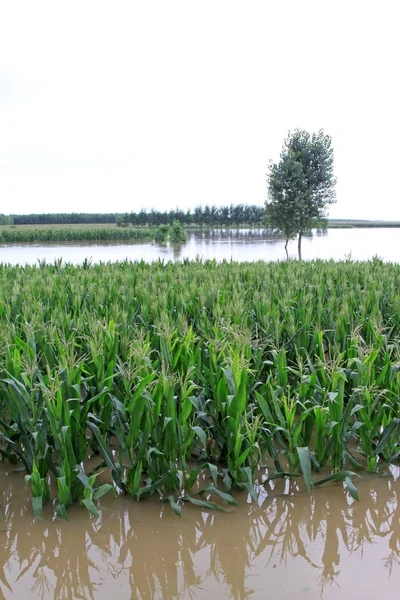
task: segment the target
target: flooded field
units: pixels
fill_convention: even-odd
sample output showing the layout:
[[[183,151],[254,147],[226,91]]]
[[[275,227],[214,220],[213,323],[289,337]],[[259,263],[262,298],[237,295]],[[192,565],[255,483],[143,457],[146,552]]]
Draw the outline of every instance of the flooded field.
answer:
[[[150,262],[157,260],[175,261],[187,259],[194,260],[198,257],[204,259],[244,261],[273,260],[285,260],[286,256],[283,239],[264,230],[238,229],[240,230],[206,230],[190,232],[187,243],[179,244],[147,242],[135,243],[76,243],[52,244],[48,243],[9,245],[0,245],[0,262],[12,264],[32,264],[45,260],[51,263],[61,258],[66,262],[78,264],[91,257],[92,262],[130,260],[143,260]],[[400,262],[400,228],[354,228],[342,229],[315,230],[303,238],[302,253],[304,259],[326,259],[343,260],[350,257],[354,260],[369,260],[376,254],[385,261]],[[290,241],[288,248],[290,258],[297,258],[297,241]]]
[[[0,521],[0,598],[6,599],[204,599],[394,599],[399,597],[400,565],[400,484],[398,463],[400,454],[400,265],[378,262],[283,262],[269,263],[124,263],[76,267],[52,265],[30,268],[0,268]],[[221,502],[228,512],[205,512],[214,507],[207,502]],[[236,489],[245,490],[255,499],[252,503]],[[55,520],[54,513],[69,516],[69,521]],[[24,479],[23,465],[31,480],[25,488]],[[117,488],[127,495],[115,498],[112,493]],[[152,496],[137,504],[137,496]],[[335,471],[336,482],[326,480]],[[358,470],[362,479],[346,469]]]
[[[357,482],[361,500],[355,503],[339,484],[317,489],[311,496],[297,488],[276,487],[260,498],[259,506],[247,503],[245,495],[239,496],[240,506],[229,509],[229,513],[207,513],[187,505],[180,520],[168,506],[154,500],[138,503],[125,497],[101,499],[100,518],[90,518],[85,509],[75,506],[69,510],[70,522],[54,520],[50,508],[41,521],[33,519],[29,496],[20,473],[1,473],[0,570],[0,597],[8,600],[14,598],[57,599],[106,599],[112,596],[121,600],[140,599],[185,599],[220,598],[282,600],[295,598],[308,599],[396,600],[399,596],[400,568],[400,469],[392,467],[392,477],[364,479]]]

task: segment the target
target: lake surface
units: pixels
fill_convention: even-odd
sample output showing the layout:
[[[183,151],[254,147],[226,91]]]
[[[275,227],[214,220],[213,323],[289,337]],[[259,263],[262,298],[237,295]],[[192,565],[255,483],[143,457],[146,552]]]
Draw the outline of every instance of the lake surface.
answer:
[[[107,600],[111,597],[120,600],[194,600],[232,598],[239,600],[348,600],[398,600],[400,575],[400,468],[392,467],[393,477],[362,479],[357,482],[361,501],[354,502],[339,483],[316,489],[312,494],[283,485],[265,491],[257,505],[247,503],[244,494],[238,496],[241,505],[229,508],[228,513],[206,513],[192,506],[185,506],[180,520],[169,507],[154,498],[138,503],[130,498],[106,496],[101,500],[99,518],[90,517],[83,507],[74,506],[69,509],[69,522],[52,519],[52,506],[47,506],[42,520],[33,520],[28,490],[23,482],[23,474],[0,471],[1,514],[0,523],[0,598],[10,600],[15,598],[49,600],[82,599]]]
[[[193,231],[189,233],[189,239],[185,244],[131,243],[67,244],[34,244],[4,245],[0,246],[0,262],[14,264],[34,264],[39,260],[51,263],[60,258],[65,262],[80,264],[85,259],[91,258],[93,262],[129,260],[144,260],[149,262],[161,259],[166,261],[202,258],[207,259],[243,261],[264,261],[285,260],[284,240],[277,236],[271,236],[266,230],[256,230],[241,229],[235,230]],[[377,255],[385,261],[400,262],[400,228],[354,228],[345,229],[314,230],[311,235],[304,237],[302,247],[303,259],[326,259],[343,260],[350,257],[354,260],[367,260]],[[290,258],[297,258],[297,241],[290,241],[288,248]]]

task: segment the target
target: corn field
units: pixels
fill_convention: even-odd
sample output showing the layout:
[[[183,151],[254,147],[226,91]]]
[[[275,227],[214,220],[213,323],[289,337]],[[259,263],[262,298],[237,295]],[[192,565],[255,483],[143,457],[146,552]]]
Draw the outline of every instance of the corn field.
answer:
[[[20,243],[43,242],[60,242],[83,241],[90,241],[94,242],[106,240],[107,241],[148,241],[154,239],[154,231],[148,228],[124,229],[114,227],[98,227],[84,228],[77,225],[76,228],[59,226],[36,228],[34,226],[25,228],[6,228],[0,229],[0,243]]]
[[[0,265],[0,451],[2,459],[25,469],[35,515],[40,516],[44,503],[54,501],[56,515],[66,518],[69,505],[78,501],[96,516],[100,497],[106,493],[123,493],[140,500],[155,494],[180,516],[186,501],[206,509],[224,510],[225,503],[236,504],[234,489],[245,490],[256,502],[259,491],[276,478],[302,478],[309,489],[329,481],[343,481],[348,492],[357,498],[356,477],[368,472],[384,472],[400,455],[400,267],[376,259],[367,263],[342,262],[228,263],[209,262],[84,264],[79,267],[61,264],[15,267]],[[89,471],[87,456],[99,455],[99,466]],[[99,470],[108,473],[110,483],[97,483]]]

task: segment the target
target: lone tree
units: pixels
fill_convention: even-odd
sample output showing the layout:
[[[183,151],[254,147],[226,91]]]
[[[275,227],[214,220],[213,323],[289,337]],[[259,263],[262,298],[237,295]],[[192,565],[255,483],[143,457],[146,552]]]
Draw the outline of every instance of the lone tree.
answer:
[[[287,245],[289,240],[298,235],[298,254],[301,261],[301,244],[303,234],[320,220],[326,216],[327,206],[335,202],[335,188],[336,180],[333,173],[333,151],[331,137],[324,134],[323,130],[311,135],[306,131],[298,129],[289,133],[284,143],[278,164],[270,162],[268,177],[268,199],[265,205],[265,221],[271,228],[281,231],[286,238],[285,249],[288,257]]]

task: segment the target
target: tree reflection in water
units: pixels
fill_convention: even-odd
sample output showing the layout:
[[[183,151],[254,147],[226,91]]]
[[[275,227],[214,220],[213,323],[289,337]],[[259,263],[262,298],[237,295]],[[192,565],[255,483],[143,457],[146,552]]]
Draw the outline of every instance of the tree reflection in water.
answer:
[[[349,555],[355,555],[361,560],[367,548],[373,548],[378,571],[384,565],[389,579],[400,564],[400,511],[398,499],[398,482],[390,478],[360,483],[361,503],[355,503],[346,497],[340,485],[316,490],[314,494],[298,493],[294,496],[275,495],[265,498],[261,507],[246,504],[245,497],[231,514],[204,513],[193,507],[185,507],[182,520],[175,517],[167,506],[154,502],[138,504],[125,498],[104,500],[101,517],[91,520],[85,511],[75,507],[70,514],[70,522],[53,521],[50,513],[37,523],[32,520],[29,500],[17,474],[2,478],[2,518],[0,524],[0,593],[3,598],[24,597],[64,599],[108,597],[111,588],[122,598],[191,598],[204,597],[205,591],[211,589],[238,600],[255,596],[254,583],[261,589],[268,586],[273,574],[291,573],[291,565],[300,560],[298,571],[308,570],[316,575],[321,597],[327,587],[340,583],[341,572]]]

